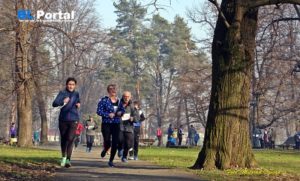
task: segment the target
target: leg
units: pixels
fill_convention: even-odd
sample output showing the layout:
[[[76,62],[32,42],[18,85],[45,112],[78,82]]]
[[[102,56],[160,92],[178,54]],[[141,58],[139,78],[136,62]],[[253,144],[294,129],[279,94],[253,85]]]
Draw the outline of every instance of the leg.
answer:
[[[139,140],[140,134],[140,127],[135,127],[134,130],[134,156],[137,157],[138,155]]]
[[[67,137],[66,132],[67,134],[68,127],[66,122],[61,122],[60,120],[59,125],[60,135],[61,149],[62,157],[66,157],[67,147]]]
[[[161,136],[158,136],[158,143],[159,141],[158,146],[160,147],[162,143],[161,138],[162,140]]]
[[[90,135],[86,135],[86,140],[87,144],[86,148],[87,146],[86,150],[88,151],[88,150],[90,146]]]
[[[129,148],[128,141],[129,137],[128,139],[128,133],[127,132],[123,132],[124,136],[124,148],[123,146],[124,150],[123,153],[123,157],[121,157],[127,159],[128,152],[130,147]]]
[[[178,145],[181,146],[182,141],[182,137],[179,137],[179,141]]]
[[[110,160],[108,161],[113,162],[117,149],[119,140],[120,126],[119,124],[110,124],[110,131],[112,136],[111,151]]]
[[[90,144],[89,151],[91,151],[93,146],[95,136],[93,135],[91,135],[90,138]]]
[[[67,159],[69,159],[70,161],[72,153],[73,149],[73,145],[75,137],[75,133],[77,128],[77,122],[70,122],[69,125],[68,133],[67,142],[68,146],[67,144]]]
[[[124,132],[122,131],[120,131],[119,136],[118,145],[118,149],[119,151],[123,149],[124,149],[124,138],[125,140],[124,136]]]
[[[132,132],[126,132],[125,135],[125,139],[126,137],[125,142],[125,146],[123,156],[123,158],[127,158],[128,152],[130,148],[133,148],[133,138],[134,136]]]
[[[107,152],[111,146],[111,134],[110,125],[108,124],[102,124],[102,129],[101,129],[103,137],[104,143],[104,151]]]

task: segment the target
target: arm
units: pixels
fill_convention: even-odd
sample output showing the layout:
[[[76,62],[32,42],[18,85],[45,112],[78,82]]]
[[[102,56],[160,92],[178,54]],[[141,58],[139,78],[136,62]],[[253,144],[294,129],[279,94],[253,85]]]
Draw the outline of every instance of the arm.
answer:
[[[104,99],[101,99],[98,104],[97,109],[97,114],[100,116],[104,118],[109,118],[109,113],[105,111],[105,107],[106,105]]]
[[[122,117],[125,112],[125,109],[122,103],[120,103],[118,107],[118,111],[117,112],[121,114],[120,117]]]
[[[77,96],[76,107],[79,108],[80,108],[80,97],[78,92],[77,91]]]
[[[142,122],[146,119],[143,113],[140,115],[140,122]]]
[[[64,96],[61,90],[56,97],[52,104],[53,107],[63,106],[64,104]]]

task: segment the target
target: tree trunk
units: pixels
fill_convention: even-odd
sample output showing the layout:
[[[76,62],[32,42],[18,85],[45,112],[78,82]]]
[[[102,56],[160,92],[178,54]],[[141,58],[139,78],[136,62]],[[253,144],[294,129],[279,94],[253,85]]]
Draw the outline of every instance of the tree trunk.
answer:
[[[186,119],[186,123],[188,126],[189,128],[190,124],[190,120],[189,115],[188,104],[186,96],[184,97],[185,111]]]
[[[34,44],[32,48],[32,58],[31,62],[33,62],[30,64],[33,74],[33,79],[35,87],[35,91],[38,96],[36,97],[37,99],[38,106],[41,119],[41,144],[46,144],[48,141],[48,123],[46,111],[46,106],[44,98],[44,94],[41,87],[41,81],[40,77],[41,75],[39,68],[39,63],[37,59],[37,46],[39,46],[39,40],[41,35],[39,29],[35,29],[33,36]]]
[[[233,0],[222,0],[221,9],[225,16],[230,26],[226,27],[223,19],[219,15],[214,34],[212,49],[213,68],[212,71],[212,89],[207,124],[205,134],[204,144],[193,167],[194,168],[214,169],[216,168],[221,169],[250,167],[254,167],[256,163],[252,151],[249,136],[249,103],[252,65],[254,61],[255,38],[257,25],[257,8],[246,12],[240,4]]]
[[[180,96],[178,105],[177,110],[177,114],[176,119],[177,127],[179,128],[181,124],[181,111],[182,103],[182,99]]]
[[[31,23],[27,22],[21,22],[17,20],[16,25],[16,44],[15,55],[16,55],[15,59],[16,63],[15,71],[17,75],[16,77],[16,81],[17,105],[18,127],[18,145],[23,147],[24,146],[32,146],[32,97],[31,92],[32,84],[30,72],[28,69],[29,65],[28,56],[30,44],[29,41],[30,37]],[[22,1],[16,3],[16,11],[21,8],[26,9]]]

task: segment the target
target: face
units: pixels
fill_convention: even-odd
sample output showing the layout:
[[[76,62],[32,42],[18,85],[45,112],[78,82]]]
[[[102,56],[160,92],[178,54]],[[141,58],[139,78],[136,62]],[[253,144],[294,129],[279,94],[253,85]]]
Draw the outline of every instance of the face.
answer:
[[[108,88],[108,92],[109,96],[116,96],[117,90],[116,92],[116,87],[115,86],[111,86]]]
[[[73,92],[75,90],[76,84],[74,81],[69,81],[66,86],[67,86],[67,90],[71,92]]]
[[[134,107],[137,109],[139,109],[139,105],[138,104],[134,104]]]
[[[131,98],[131,94],[129,92],[125,92],[123,95],[123,99],[125,103],[128,103],[129,102]]]

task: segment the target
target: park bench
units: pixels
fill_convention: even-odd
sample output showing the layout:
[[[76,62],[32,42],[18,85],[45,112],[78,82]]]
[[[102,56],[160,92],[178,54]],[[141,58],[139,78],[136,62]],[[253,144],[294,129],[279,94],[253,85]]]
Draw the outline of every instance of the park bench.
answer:
[[[293,135],[292,137],[288,137],[286,141],[282,144],[280,145],[276,145],[280,148],[285,149],[295,148],[295,141]]]
[[[140,139],[140,143],[142,143],[147,146],[152,146],[155,141],[155,139]]]

